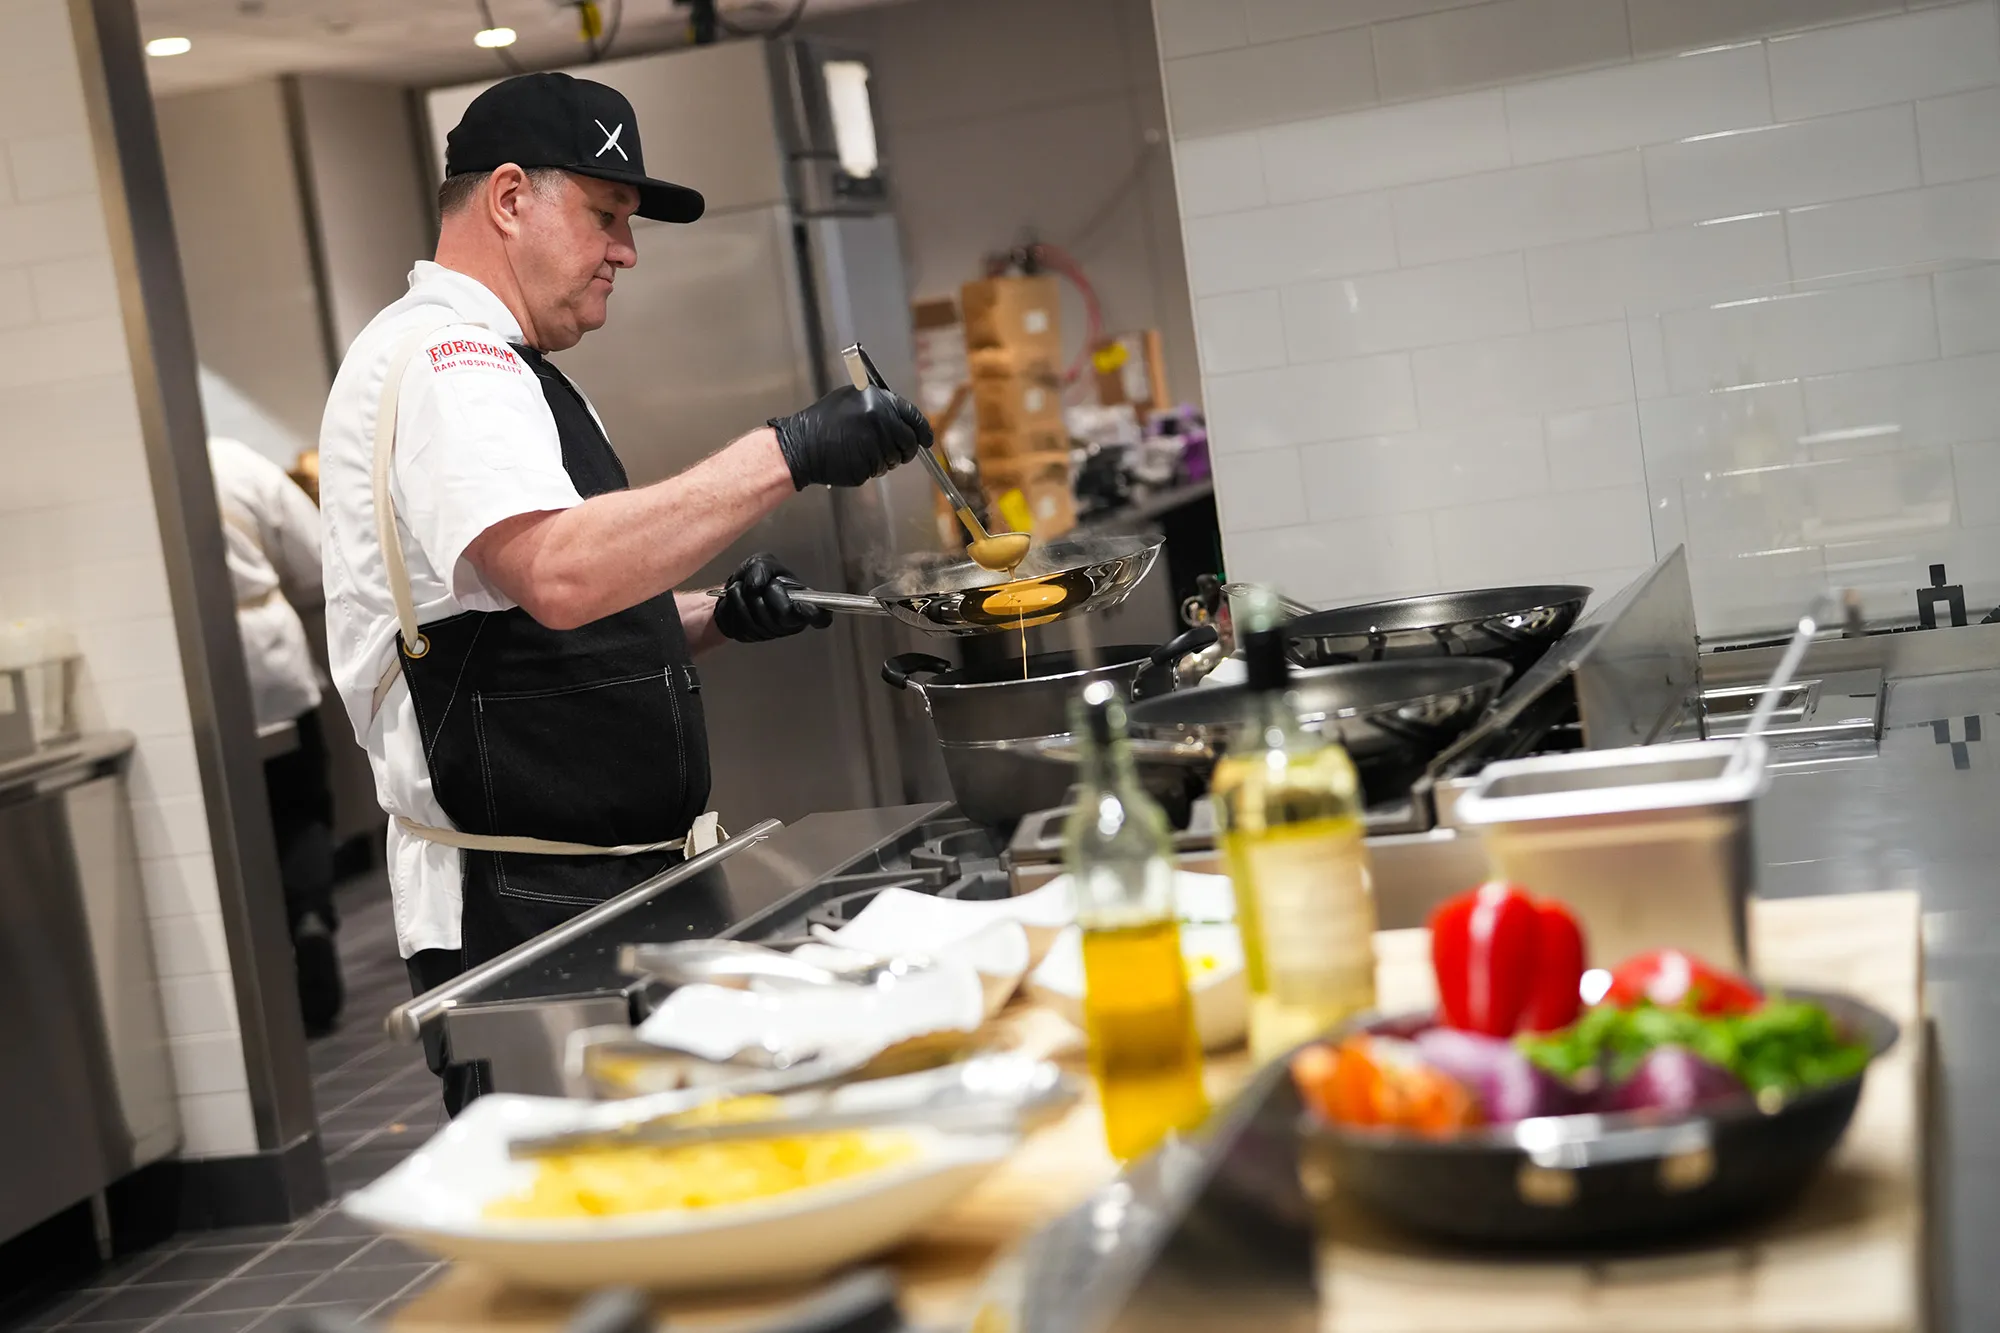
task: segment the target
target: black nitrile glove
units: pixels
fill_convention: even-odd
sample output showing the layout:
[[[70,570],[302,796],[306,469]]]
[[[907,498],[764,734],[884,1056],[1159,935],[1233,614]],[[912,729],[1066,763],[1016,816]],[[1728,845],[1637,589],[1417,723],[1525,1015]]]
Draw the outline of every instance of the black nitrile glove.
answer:
[[[933,437],[929,422],[915,405],[886,389],[841,387],[793,416],[770,419],[797,490],[812,485],[859,486],[915,458],[919,449],[930,447]]]
[[[715,609],[714,620],[717,630],[727,638],[741,642],[760,642],[792,635],[809,628],[827,628],[832,622],[831,611],[794,602],[788,590],[805,586],[772,554],[761,553],[750,556],[729,578]]]

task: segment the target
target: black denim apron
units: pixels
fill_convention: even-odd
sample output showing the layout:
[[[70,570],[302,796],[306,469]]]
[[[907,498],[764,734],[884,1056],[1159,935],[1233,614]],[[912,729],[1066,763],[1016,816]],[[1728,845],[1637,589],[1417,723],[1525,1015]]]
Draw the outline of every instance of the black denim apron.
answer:
[[[671,591],[573,630],[548,630],[523,610],[462,613],[421,626],[428,648],[418,657],[396,640],[438,803],[459,832],[611,847],[681,839],[707,804],[710,770],[698,675]],[[667,849],[624,856],[581,856],[463,850],[462,962],[465,968],[484,962],[679,862],[683,853]],[[629,487],[626,471],[577,389],[536,350],[516,343],[514,350],[536,374],[557,426],[564,468],[584,498]]]

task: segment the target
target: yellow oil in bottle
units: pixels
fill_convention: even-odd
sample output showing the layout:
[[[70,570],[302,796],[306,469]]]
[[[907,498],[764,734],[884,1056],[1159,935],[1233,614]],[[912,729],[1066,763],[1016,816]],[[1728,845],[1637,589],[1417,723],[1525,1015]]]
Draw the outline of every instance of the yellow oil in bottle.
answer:
[[[1283,637],[1265,607],[1253,605],[1260,618],[1243,637],[1253,696],[1251,734],[1218,763],[1211,784],[1224,860],[1235,890],[1250,994],[1250,1048],[1258,1062],[1271,1059],[1374,1006],[1374,909],[1359,780],[1351,760],[1339,746],[1303,728],[1286,694],[1289,668],[1283,656]]]
[[[1200,1048],[1182,956],[1178,923],[1170,918],[1125,925],[1085,927],[1082,944],[1086,986],[1084,1013],[1092,1073],[1098,1089],[1109,1150],[1120,1161],[1130,1161],[1152,1150],[1169,1133],[1194,1129],[1207,1115],[1208,1105],[1203,1086]]]

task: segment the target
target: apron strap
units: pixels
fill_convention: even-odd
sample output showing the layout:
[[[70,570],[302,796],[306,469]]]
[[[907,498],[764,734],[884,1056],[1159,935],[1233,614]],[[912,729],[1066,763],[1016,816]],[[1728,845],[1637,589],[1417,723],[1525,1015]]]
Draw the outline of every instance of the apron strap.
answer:
[[[407,833],[432,842],[465,850],[548,855],[628,856],[659,851],[682,851],[691,856],[709,850],[729,836],[720,827],[718,814],[710,811],[696,818],[687,837],[651,843],[598,846],[517,836],[483,835],[425,825],[398,815],[395,822]]]
[[[413,657],[422,657],[430,647],[419,629],[391,493],[391,481],[401,384],[409,361],[422,346],[441,330],[463,320],[431,322],[408,335],[392,352],[379,402],[375,427],[372,470],[373,501],[378,542],[383,554],[385,575],[393,601],[403,650]],[[384,675],[384,681],[392,681],[400,666],[400,658]],[[376,707],[388,690],[379,682],[375,697]]]

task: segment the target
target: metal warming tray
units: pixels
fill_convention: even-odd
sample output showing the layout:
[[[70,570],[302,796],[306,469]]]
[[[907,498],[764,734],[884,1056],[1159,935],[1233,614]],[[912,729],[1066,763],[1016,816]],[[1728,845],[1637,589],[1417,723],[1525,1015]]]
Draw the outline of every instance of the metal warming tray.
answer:
[[[1481,833],[1491,874],[1562,900],[1577,914],[1596,957],[1615,960],[1650,948],[1675,947],[1740,970],[1748,967],[1747,905],[1753,889],[1752,803],[1770,786],[1762,741],[1727,740],[1544,756],[1489,765],[1455,806],[1459,826]]]

